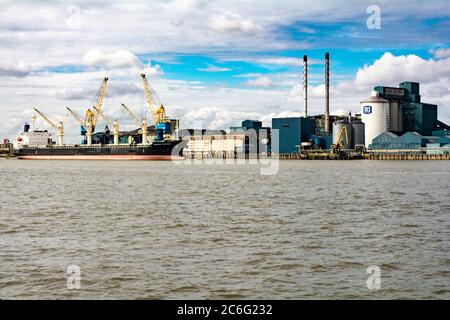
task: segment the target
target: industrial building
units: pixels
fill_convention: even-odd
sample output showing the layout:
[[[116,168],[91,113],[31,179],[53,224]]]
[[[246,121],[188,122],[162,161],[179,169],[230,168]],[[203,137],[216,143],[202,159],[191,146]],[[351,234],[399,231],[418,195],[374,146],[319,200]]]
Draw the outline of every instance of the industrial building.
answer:
[[[307,152],[319,150],[331,150],[334,152],[340,152],[343,150],[352,150],[358,148],[364,148],[364,124],[361,120],[360,115],[355,115],[349,114],[345,116],[332,116],[329,112],[329,76],[330,56],[328,52],[325,55],[325,71],[324,114],[312,116],[308,116],[308,61],[307,56],[303,56],[303,75],[304,109],[305,117],[279,118],[272,119],[272,130],[278,130],[279,140],[278,154],[289,154],[301,152]]]
[[[228,134],[223,130],[208,130],[204,129],[200,130],[190,129],[180,130],[180,137],[185,142],[185,146],[183,150],[183,155],[189,158],[230,158],[243,157],[245,154],[245,143],[246,137],[245,133],[232,133]]]
[[[385,150],[389,148],[401,150],[416,150],[413,152],[425,152],[425,148],[429,147],[428,152],[446,153],[450,127],[438,120],[437,105],[422,102],[420,92],[420,84],[416,82],[401,82],[398,88],[394,87],[380,86],[375,87],[370,97],[360,102],[361,114],[342,116],[333,116],[329,114],[330,54],[325,53],[325,75],[324,114],[308,116],[308,61],[307,56],[303,56],[303,79],[304,117],[282,118],[272,118],[272,130],[278,130],[279,140],[278,154],[287,154],[315,152],[319,150],[329,150],[333,153],[345,153],[349,154],[354,151],[362,152],[366,150]],[[440,135],[446,138],[436,138]]]
[[[311,118],[297,117],[290,118],[272,118],[272,130],[278,130],[279,141],[278,152],[281,153],[291,153],[298,152],[301,147],[302,142],[309,142],[310,138],[315,132],[315,119]]]
[[[379,86],[375,87],[370,97],[360,102],[361,106],[362,120],[365,124],[366,128],[365,133],[365,146],[370,150],[377,152],[381,150],[396,150],[403,153],[407,150],[413,150],[410,152],[423,152],[427,144],[433,144],[440,139],[435,136],[440,134],[445,136],[445,130],[449,130],[449,126],[438,120],[437,111],[437,105],[425,103],[421,102],[420,89],[420,85],[416,82],[401,82],[398,88],[392,87]]]
[[[230,134],[245,134],[245,154],[271,154],[271,127],[262,127],[262,122],[257,120],[243,120],[240,127],[230,127]]]
[[[391,132],[385,132],[374,138],[370,146],[371,153],[385,153],[408,154],[412,153],[441,154],[450,154],[450,132],[448,135],[434,136],[423,136],[416,132],[408,132],[400,136],[397,135]]]
[[[271,128],[262,126],[262,122],[255,120],[243,120],[241,126],[230,127],[229,134],[222,130],[211,130],[201,129],[203,130],[188,129],[180,130],[180,136],[186,143],[183,153],[190,158],[205,158],[209,157],[218,158],[232,158],[257,157],[262,154],[270,154],[271,132]]]
[[[366,124],[366,147],[369,147],[373,139],[380,134],[384,132],[392,132],[396,134],[402,134],[406,132],[414,132],[426,136],[432,135],[432,131],[439,129],[439,123],[437,117],[437,105],[432,104],[422,103],[419,88],[419,83],[413,82],[401,82],[398,88],[381,86],[376,86],[370,97],[361,102],[362,121]]]

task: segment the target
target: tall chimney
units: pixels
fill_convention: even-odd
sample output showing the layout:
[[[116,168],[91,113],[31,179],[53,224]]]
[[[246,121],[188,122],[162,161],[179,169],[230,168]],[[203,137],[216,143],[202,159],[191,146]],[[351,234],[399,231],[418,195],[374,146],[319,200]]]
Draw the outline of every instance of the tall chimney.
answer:
[[[303,83],[304,101],[304,109],[305,119],[307,116],[307,103],[308,105],[307,96],[308,78],[308,68],[307,55],[304,55],[303,58]]]
[[[329,54],[330,53],[326,52],[325,57],[325,103],[324,124],[324,130],[326,135],[330,135],[330,129],[329,108]]]

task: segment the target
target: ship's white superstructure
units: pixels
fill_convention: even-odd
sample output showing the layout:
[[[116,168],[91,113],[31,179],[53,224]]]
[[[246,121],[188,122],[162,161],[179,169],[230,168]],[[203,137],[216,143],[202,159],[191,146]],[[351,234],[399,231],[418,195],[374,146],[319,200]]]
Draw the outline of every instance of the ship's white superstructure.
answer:
[[[45,130],[35,130],[31,131],[24,131],[19,134],[14,141],[13,145],[14,149],[21,149],[25,146],[30,147],[41,147],[43,148],[48,146],[51,142],[51,138],[49,133]]]

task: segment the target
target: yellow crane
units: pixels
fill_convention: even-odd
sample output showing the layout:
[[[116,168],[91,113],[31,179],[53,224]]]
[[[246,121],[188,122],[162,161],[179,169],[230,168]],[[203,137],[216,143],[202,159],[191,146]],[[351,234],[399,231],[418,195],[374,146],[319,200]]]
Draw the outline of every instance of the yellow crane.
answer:
[[[54,128],[58,131],[58,146],[62,146],[63,145],[63,141],[64,131],[63,121],[59,121],[59,123],[57,123],[53,120],[50,119],[47,115],[35,108],[33,108],[42,118]]]
[[[87,145],[92,145],[92,136],[95,128],[94,125],[94,120],[95,114],[89,109],[88,108],[85,114],[85,118],[84,122],[86,126],[86,131]]]
[[[95,106],[93,106],[94,112],[90,111],[93,113],[91,119],[89,120],[93,122],[91,124],[92,128],[92,131],[95,131],[95,128],[97,124],[98,119],[101,113],[101,109],[103,101],[106,91],[106,87],[108,79],[108,77],[105,77],[100,88],[98,97],[97,102]],[[87,112],[91,110],[89,108]]]
[[[105,122],[107,126],[110,126],[111,122],[107,116],[100,110],[98,110],[95,106],[93,107],[94,109]]]
[[[80,125],[80,132],[82,136],[86,135],[87,127],[87,126],[84,120],[74,111],[71,108],[67,107],[66,108],[69,112]]]
[[[93,114],[91,110],[89,108],[86,112],[86,116],[84,120],[74,111],[68,107],[65,107],[80,125],[81,127],[81,135],[86,135],[87,139],[87,144],[90,145],[92,144],[92,131],[93,133],[92,126],[92,122]]]
[[[114,120],[112,127],[113,125],[114,144],[117,145],[119,144],[119,124],[118,119]],[[102,112],[95,107],[94,108],[98,114],[102,117],[108,127],[111,126],[111,122],[107,116]]]
[[[79,124],[85,129],[86,124],[85,123],[77,113],[70,108],[68,107],[66,107],[66,108]]]
[[[342,136],[345,132],[345,144],[348,144],[349,141],[348,136],[348,130],[346,126],[343,126],[340,131],[337,139],[337,143],[332,145],[332,153],[339,153],[343,145],[344,147],[344,142],[341,141],[342,137]]]
[[[113,128],[114,142],[115,145],[119,145],[119,125],[118,120],[115,120],[113,124]]]
[[[141,74],[142,82],[143,82],[144,90],[146,97],[147,103],[155,126],[159,123],[167,120],[164,106],[158,101],[154,101],[155,97],[152,93],[151,89],[148,84],[147,79],[145,74]],[[155,103],[159,104],[158,110],[154,108]]]
[[[126,105],[122,103],[122,106],[124,109],[130,116],[133,119],[137,125],[141,127],[142,140],[142,144],[146,144],[148,143],[147,132],[147,125],[148,127],[147,119],[145,118],[142,120],[139,119]]]

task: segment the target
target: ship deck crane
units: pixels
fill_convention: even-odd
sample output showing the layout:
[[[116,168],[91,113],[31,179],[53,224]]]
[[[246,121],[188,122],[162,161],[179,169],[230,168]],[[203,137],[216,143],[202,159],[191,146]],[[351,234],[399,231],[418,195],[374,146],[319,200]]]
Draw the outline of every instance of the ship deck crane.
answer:
[[[113,125],[114,144],[117,145],[119,144],[119,123],[117,119],[113,121],[112,127]],[[111,122],[109,118],[102,112],[95,107],[94,108],[98,113],[103,119],[108,127],[111,126]]]
[[[82,136],[86,136],[88,131],[88,126],[85,120],[84,120],[74,111],[68,107],[65,107],[80,125],[80,132]],[[89,136],[90,136],[90,142],[92,142],[92,130],[89,131],[91,131],[90,134],[91,135],[88,135],[88,141],[89,143]]]
[[[141,127],[142,141],[143,144],[147,144],[148,143],[147,132],[147,125],[148,127],[147,119],[145,118],[142,120],[139,119],[126,105],[122,103],[122,106],[124,109],[130,116],[135,122],[137,125]]]
[[[66,107],[66,108],[79,124],[81,125],[82,129],[86,130],[86,125],[85,123],[77,113],[68,107]]]
[[[54,121],[50,119],[47,115],[35,108],[33,108],[42,118],[54,128],[57,130],[58,130],[58,146],[62,146],[63,144],[64,128],[63,121],[59,121],[58,125],[55,121]]]
[[[157,134],[157,140],[159,141],[164,140],[164,135],[170,135],[171,131],[170,122],[167,118],[164,106],[160,103],[159,99],[157,99],[156,95],[149,85],[145,74],[141,74],[145,94],[148,107],[154,123]],[[160,105],[156,110],[155,105]]]
[[[99,117],[101,114],[101,109],[103,101],[106,91],[106,87],[108,79],[108,77],[105,77],[99,90],[99,92],[97,102],[95,106],[92,107],[95,111],[94,113],[93,111],[92,122],[92,131],[95,131],[95,128],[97,124]]]
[[[155,126],[160,122],[160,118],[157,111],[154,106],[153,98],[148,84],[147,79],[145,74],[141,74],[141,78],[143,83],[147,104],[151,115]],[[161,107],[163,107],[162,104]]]
[[[94,109],[105,122],[107,126],[110,126],[111,122],[107,116],[102,112],[100,111],[102,110],[98,110],[95,106],[93,107]]]

